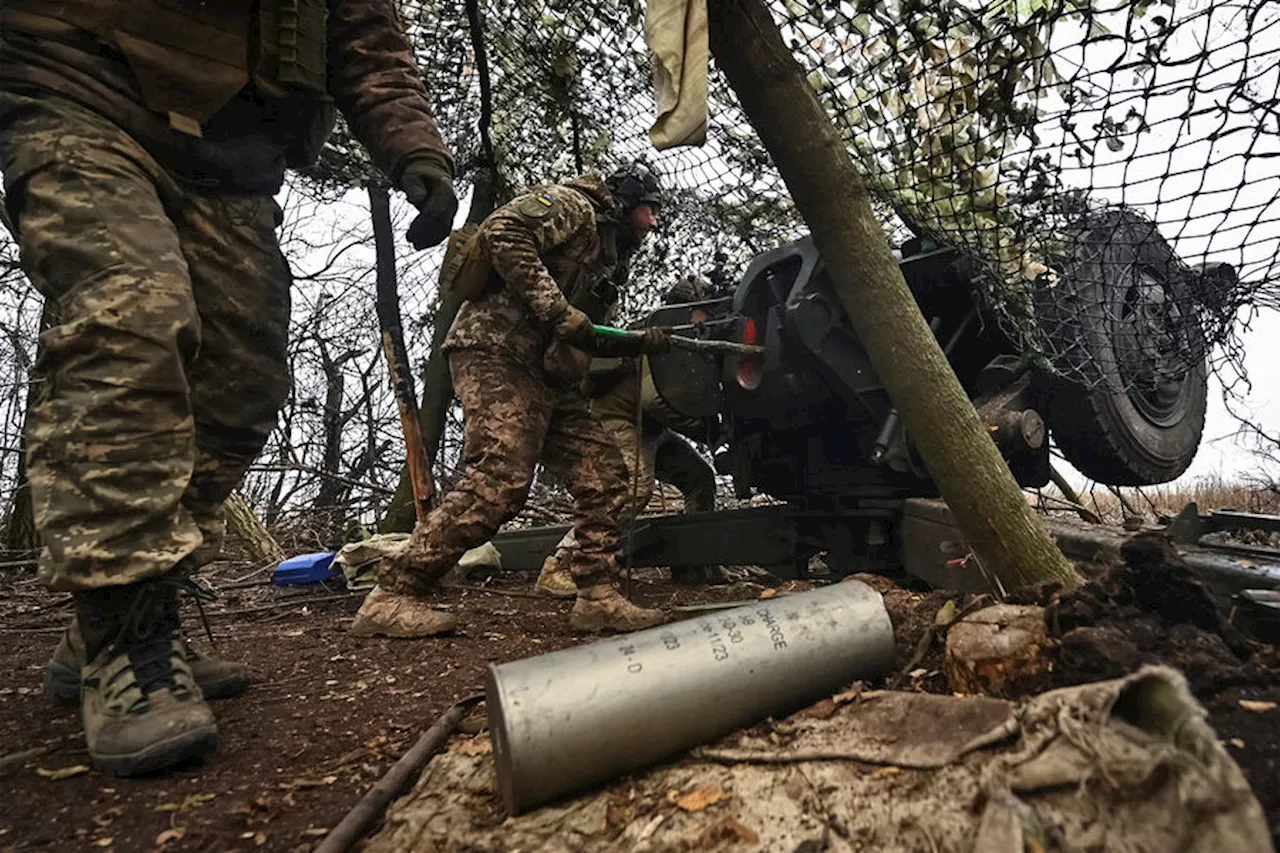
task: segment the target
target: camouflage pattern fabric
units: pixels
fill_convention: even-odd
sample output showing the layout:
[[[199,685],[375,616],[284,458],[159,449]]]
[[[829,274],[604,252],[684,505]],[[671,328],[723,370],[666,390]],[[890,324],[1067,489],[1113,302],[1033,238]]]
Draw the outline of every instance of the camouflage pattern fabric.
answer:
[[[286,345],[291,277],[275,238],[280,210],[270,196],[199,195],[178,184],[135,140],[105,118],[70,101],[0,92],[0,158],[10,216],[17,230],[24,270],[46,299],[54,323],[42,336],[39,395],[28,427],[29,467],[37,523],[46,545],[40,563],[42,578],[57,590],[80,590],[130,583],[169,572],[179,561],[198,562],[216,553],[224,529],[219,510],[265,442],[288,390]]]
[[[604,419],[602,425],[619,449],[627,469],[626,490],[627,506],[618,523],[623,530],[650,502],[656,481],[675,486],[683,495],[685,512],[702,512],[715,510],[715,471],[687,440],[670,430],[655,431],[648,429],[639,431],[639,453],[637,457],[637,430],[634,422],[615,419]],[[554,554],[554,564],[543,571],[554,571],[561,566],[570,565],[577,559],[578,541],[574,530],[570,530],[557,545]]]
[[[550,340],[550,326],[567,311],[573,293],[589,289],[599,280],[618,275],[619,262],[609,260],[617,252],[611,235],[602,238],[597,216],[613,207],[612,197],[599,176],[590,174],[564,184],[537,187],[496,210],[481,224],[478,237],[503,285],[462,306],[443,345],[450,350],[476,346],[499,347],[524,360],[540,362]]]
[[[454,351],[449,357],[454,387],[464,410],[463,472],[450,491],[416,529],[405,552],[387,562],[378,584],[399,594],[424,595],[433,591],[439,579],[469,550],[485,543],[524,505],[537,462],[541,459],[548,474],[567,487],[574,499],[574,533],[579,547],[567,562],[580,588],[608,582],[615,573],[620,517],[628,500],[623,481],[627,472],[618,448],[588,409],[587,400],[578,390],[553,388],[538,363],[519,359],[504,349],[468,348]]]
[[[398,186],[408,163],[425,159],[452,175],[455,163],[439,130],[394,0],[328,0],[326,21],[327,69],[321,69],[332,103],[286,90],[272,79],[280,57],[273,39],[265,36],[290,3],[270,2],[237,4],[245,13],[254,10],[244,28],[254,33],[248,55],[220,57],[227,62],[259,60],[250,84],[203,125],[200,137],[174,129],[166,111],[147,108],[144,90],[166,92],[174,79],[142,80],[116,45],[69,23],[43,19],[35,28],[25,23],[30,14],[75,20],[74,10],[58,2],[0,0],[0,90],[30,95],[56,94],[95,110],[138,140],[164,167],[212,191],[235,193],[274,193],[283,179],[286,164],[302,167],[318,156],[336,105],[371,158]],[[184,14],[207,18],[216,12],[201,7],[225,4],[157,3],[168,7],[170,20],[181,21]],[[138,13],[137,4],[114,0],[121,16]],[[186,31],[169,35],[168,45],[184,45],[192,36]],[[235,15],[234,10],[221,9],[215,16]],[[212,45],[200,44],[196,51],[209,51]],[[234,38],[229,44],[245,50]]]

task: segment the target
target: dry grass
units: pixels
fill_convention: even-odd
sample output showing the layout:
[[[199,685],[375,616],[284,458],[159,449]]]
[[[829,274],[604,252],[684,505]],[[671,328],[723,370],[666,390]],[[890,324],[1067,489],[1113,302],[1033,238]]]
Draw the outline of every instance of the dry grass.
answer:
[[[1155,521],[1161,516],[1177,515],[1189,502],[1195,502],[1202,513],[1214,510],[1223,510],[1267,514],[1280,514],[1280,491],[1248,480],[1228,480],[1218,475],[1209,475],[1188,482],[1148,487],[1112,490],[1108,487],[1094,484],[1080,493],[1082,504],[1105,522],[1121,524],[1126,514],[1138,514],[1148,521]],[[1062,493],[1053,486],[1042,490],[1028,492],[1028,500],[1045,512],[1072,514],[1073,510],[1063,499]]]

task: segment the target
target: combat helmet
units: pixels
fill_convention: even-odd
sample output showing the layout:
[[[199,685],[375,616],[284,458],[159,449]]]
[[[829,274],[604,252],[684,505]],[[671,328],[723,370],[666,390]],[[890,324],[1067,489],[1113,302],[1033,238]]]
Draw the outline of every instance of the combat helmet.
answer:
[[[647,204],[657,208],[663,202],[661,185],[655,172],[643,162],[638,160],[616,170],[605,179],[605,183],[620,204],[623,211],[629,210],[641,204]]]

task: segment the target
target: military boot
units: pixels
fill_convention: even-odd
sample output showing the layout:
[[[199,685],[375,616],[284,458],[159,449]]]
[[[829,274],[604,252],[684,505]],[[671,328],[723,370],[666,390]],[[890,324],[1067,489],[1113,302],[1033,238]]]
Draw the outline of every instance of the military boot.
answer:
[[[73,618],[72,623],[63,634],[50,660],[46,663],[44,671],[44,685],[47,694],[59,701],[70,702],[78,700],[80,691],[80,671],[85,661],[84,642],[77,620]],[[242,664],[202,655],[189,645],[184,637],[182,641],[185,658],[205,699],[212,700],[239,696],[247,689],[250,679],[248,669]]]
[[[601,584],[580,589],[570,617],[570,628],[576,631],[592,633],[617,632],[629,632],[652,627],[667,622],[667,616],[662,610],[641,608],[631,603],[611,584]]]
[[[391,592],[375,585],[361,605],[349,632],[357,636],[372,636],[379,635],[396,638],[423,638],[455,631],[459,623],[455,615],[432,608],[422,597]]]
[[[80,700],[88,751],[95,765],[106,774],[128,776],[158,771],[211,752],[218,742],[214,718],[191,672],[180,635],[176,602],[177,587],[167,579],[74,593],[76,615],[84,645]]]
[[[543,596],[561,599],[566,599],[576,597],[579,590],[570,571],[562,567],[553,555],[546,558],[534,587],[535,593]]]

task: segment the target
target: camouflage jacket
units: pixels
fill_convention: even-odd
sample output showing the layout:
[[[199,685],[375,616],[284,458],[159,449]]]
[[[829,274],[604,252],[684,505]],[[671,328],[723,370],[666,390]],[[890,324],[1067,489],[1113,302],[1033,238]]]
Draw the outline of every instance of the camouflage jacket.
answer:
[[[249,41],[249,60],[235,50],[228,62],[243,65],[243,84],[232,77],[226,98],[213,100],[213,113],[178,123],[156,103],[157,97],[184,89],[174,70],[154,68],[149,73],[101,28],[73,23],[97,10],[117,14],[106,0],[79,0],[76,4],[46,0],[0,0],[0,88],[32,96],[54,94],[71,99],[107,117],[136,139],[172,173],[210,192],[258,194],[275,192],[282,182],[286,166],[301,167],[314,161],[333,123],[334,104],[344,115],[355,136],[369,151],[374,162],[398,183],[408,162],[427,159],[452,174],[454,163],[433,116],[430,101],[395,9],[395,0],[316,0],[306,5],[319,7],[323,31],[314,41],[320,67],[311,71],[311,87],[281,85],[279,49],[260,33],[281,31],[279,3],[266,0],[214,6],[193,0],[149,0],[151,5],[177,22],[190,15],[190,27],[207,26],[206,18]],[[114,0],[122,15],[139,14],[141,0]],[[213,55],[213,41],[187,49],[199,62]],[[167,31],[158,34],[161,49],[180,41]]]
[[[550,327],[571,304],[587,312],[597,322],[608,322],[615,308],[617,293],[629,275],[629,256],[619,257],[615,227],[600,220],[613,206],[613,198],[598,175],[588,174],[563,184],[537,186],[493,212],[481,225],[478,236],[499,280],[484,295],[463,305],[445,341],[445,348],[506,347],[531,363],[539,363],[551,336]]]

